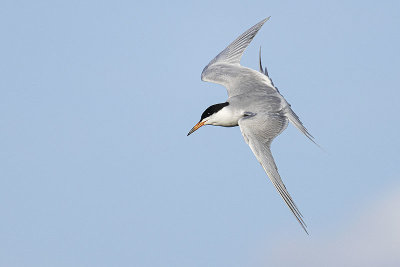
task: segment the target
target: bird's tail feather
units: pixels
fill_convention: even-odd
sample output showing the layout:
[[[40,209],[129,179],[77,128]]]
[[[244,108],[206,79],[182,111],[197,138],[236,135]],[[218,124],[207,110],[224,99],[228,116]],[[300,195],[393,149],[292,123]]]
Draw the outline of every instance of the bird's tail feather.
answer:
[[[300,120],[296,113],[292,110],[290,106],[289,106],[286,111],[286,114],[291,123],[299,130],[309,139],[316,145],[320,148],[322,149],[322,147],[317,143],[316,143],[315,139],[308,131]]]

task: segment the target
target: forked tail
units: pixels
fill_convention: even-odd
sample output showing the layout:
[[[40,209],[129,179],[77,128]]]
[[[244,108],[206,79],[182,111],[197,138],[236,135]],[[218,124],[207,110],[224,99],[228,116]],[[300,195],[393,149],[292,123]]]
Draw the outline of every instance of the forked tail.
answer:
[[[293,123],[296,128],[298,129],[308,138],[316,145],[321,149],[324,150],[319,144],[315,142],[314,138],[308,131],[300,120],[296,113],[291,109],[290,104],[287,103],[287,108],[285,109],[287,118],[289,119],[291,123]],[[261,60],[261,48],[260,46],[259,53],[259,68],[260,72],[267,76],[272,86],[275,88],[278,93],[279,91],[277,87],[276,87],[272,81],[268,73],[267,67],[263,68],[263,66]]]

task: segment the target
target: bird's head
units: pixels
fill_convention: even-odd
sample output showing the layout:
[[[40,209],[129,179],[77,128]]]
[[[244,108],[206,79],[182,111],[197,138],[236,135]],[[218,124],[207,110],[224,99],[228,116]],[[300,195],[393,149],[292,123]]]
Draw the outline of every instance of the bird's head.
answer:
[[[223,103],[215,104],[209,107],[202,113],[200,121],[191,129],[187,135],[188,136],[204,125],[219,125],[219,120],[220,122],[222,115],[223,117],[223,108],[229,105],[229,104],[230,103],[227,102]]]

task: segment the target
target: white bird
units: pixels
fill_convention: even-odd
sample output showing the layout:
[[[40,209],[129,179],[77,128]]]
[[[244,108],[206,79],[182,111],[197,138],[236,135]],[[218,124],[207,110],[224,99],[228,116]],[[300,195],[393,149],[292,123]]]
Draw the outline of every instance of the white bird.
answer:
[[[189,131],[188,136],[204,125],[211,125],[228,127],[239,126],[245,140],[264,169],[273,184],[304,230],[308,234],[303,217],[286,188],[279,174],[270,149],[272,140],[286,129],[289,121],[307,137],[316,144],[313,137],[304,126],[289,104],[274,85],[268,74],[267,69],[263,70],[261,62],[261,48],[259,58],[260,72],[240,65],[240,60],[244,51],[262,26],[270,17],[268,17],[255,25],[242,34],[212,60],[204,69],[201,75],[201,80],[223,85],[227,89],[228,97],[226,102],[213,105],[207,108],[203,113],[199,122]]]

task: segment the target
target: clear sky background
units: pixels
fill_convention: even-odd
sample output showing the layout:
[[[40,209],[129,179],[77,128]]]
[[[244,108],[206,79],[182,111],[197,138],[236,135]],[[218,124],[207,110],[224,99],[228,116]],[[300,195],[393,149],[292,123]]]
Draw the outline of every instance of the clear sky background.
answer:
[[[78,1],[34,1],[2,0],[0,9],[0,266],[337,266],[400,266],[400,195],[399,128],[400,1]],[[227,95],[222,86],[202,82],[199,75],[206,64],[241,33],[267,16],[271,16],[243,55],[242,64],[257,69],[259,46],[263,47],[263,60],[274,82],[325,151],[320,150],[291,126],[272,143],[272,151],[287,187],[305,217],[310,236],[305,234],[272,185],[241,136],[239,128],[204,127],[188,138],[186,134],[209,105],[226,101]]]

